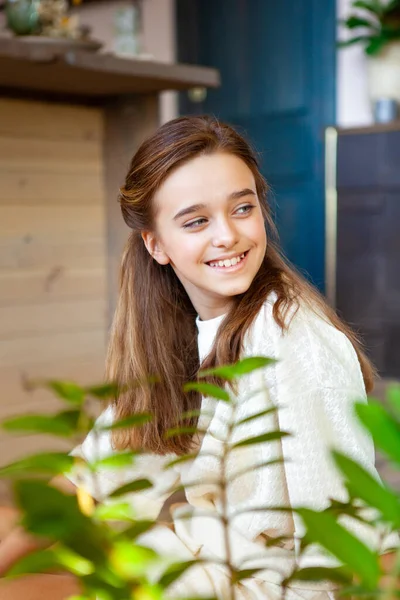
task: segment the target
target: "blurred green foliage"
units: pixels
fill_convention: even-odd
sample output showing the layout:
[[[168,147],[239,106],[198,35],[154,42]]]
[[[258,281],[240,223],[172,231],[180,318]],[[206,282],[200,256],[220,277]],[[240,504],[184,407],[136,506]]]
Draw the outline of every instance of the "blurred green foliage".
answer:
[[[347,46],[360,43],[364,45],[366,54],[371,55],[377,55],[388,43],[400,40],[400,0],[354,0],[351,7],[357,11],[349,15],[347,19],[340,22],[351,31],[358,30],[363,32],[358,35],[354,36],[348,40],[339,42],[339,47],[347,47]],[[365,16],[360,16],[358,9],[363,12]]]
[[[70,496],[52,485],[51,479],[70,470],[77,459],[65,452],[44,452],[34,454],[0,468],[0,477],[13,480],[15,501],[21,511],[21,524],[27,531],[46,540],[48,549],[39,550],[23,558],[8,572],[7,577],[15,577],[23,574],[61,570],[74,574],[82,583],[83,594],[77,600],[162,600],[169,586],[195,564],[197,560],[167,565],[161,556],[138,543],[137,538],[156,524],[152,521],[142,519],[134,513],[129,502],[129,496],[153,486],[147,478],[136,479],[112,491],[107,498],[97,504],[84,502],[79,494]],[[283,598],[287,587],[297,581],[331,581],[340,585],[344,594],[361,595],[366,598],[393,597],[394,592],[379,588],[382,575],[378,553],[371,550],[340,523],[342,517],[347,516],[364,521],[365,506],[374,509],[372,526],[398,530],[400,521],[400,498],[398,493],[374,478],[371,474],[345,454],[334,452],[333,458],[343,477],[348,493],[348,501],[343,503],[333,499],[323,512],[300,507],[271,507],[267,510],[296,511],[303,520],[306,530],[300,552],[304,552],[310,544],[319,544],[340,561],[341,567],[296,568],[282,583]],[[8,419],[2,425],[10,433],[46,434],[71,440],[72,445],[79,443],[96,425],[90,408],[94,400],[103,403],[113,400],[120,390],[114,383],[87,387],[64,381],[31,382],[32,388],[41,386],[51,390],[65,405],[65,410],[52,415],[26,415]],[[393,385],[387,391],[387,408],[373,398],[368,405],[361,403],[355,405],[356,414],[377,445],[397,469],[400,464],[400,386]],[[263,357],[251,357],[231,365],[201,372],[199,381],[186,384],[186,391],[194,390],[225,403],[232,403],[232,414],[236,411],[235,399],[228,386],[220,387],[200,380],[211,375],[230,382],[257,370],[266,368],[275,361]],[[221,521],[224,527],[229,527],[227,491],[231,482],[244,472],[228,477],[225,471],[229,453],[236,448],[254,444],[269,443],[287,436],[288,432],[272,431],[233,443],[231,439],[236,427],[277,411],[275,406],[243,419],[230,421],[222,455],[212,455],[221,461],[221,479],[218,483],[222,501]],[[98,469],[120,469],[134,465],[139,451],[120,451],[87,465],[94,478]],[[106,427],[99,427],[98,431],[110,431],[118,427],[139,427],[151,420],[151,415],[143,412]],[[230,577],[233,600],[235,583],[255,575],[259,569],[236,569],[228,560],[226,564]],[[195,458],[196,452],[170,460],[166,468]],[[286,536],[278,536],[265,542],[268,547],[278,546]],[[187,429],[178,425],[167,433],[174,436]],[[256,467],[261,468],[282,461],[275,459]],[[397,578],[399,566],[397,560],[392,575]],[[232,554],[227,546],[227,557]],[[192,510],[188,504],[188,516]]]

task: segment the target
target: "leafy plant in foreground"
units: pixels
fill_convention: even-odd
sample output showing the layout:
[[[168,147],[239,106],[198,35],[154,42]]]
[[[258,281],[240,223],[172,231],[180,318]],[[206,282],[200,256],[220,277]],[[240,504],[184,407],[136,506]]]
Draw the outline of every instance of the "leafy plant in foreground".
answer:
[[[129,502],[130,496],[150,488],[152,484],[148,479],[142,478],[124,483],[96,505],[80,488],[76,496],[67,495],[49,483],[51,479],[74,467],[75,457],[63,452],[46,452],[28,456],[0,469],[0,476],[14,479],[15,500],[21,510],[21,523],[29,531],[51,543],[50,547],[27,556],[11,569],[7,576],[14,577],[25,573],[63,570],[74,574],[82,582],[83,594],[78,600],[161,600],[168,595],[169,588],[195,564],[206,561],[199,559],[174,564],[140,544],[140,535],[150,530],[155,523],[136,516]],[[399,498],[396,493],[373,479],[365,470],[343,454],[335,453],[335,460],[344,477],[349,494],[349,502],[341,503],[333,500],[325,511],[319,512],[304,508],[260,507],[249,511],[279,511],[296,510],[305,523],[307,531],[301,545],[299,559],[311,543],[318,543],[339,559],[345,566],[334,568],[299,568],[296,564],[291,573],[282,578],[282,598],[288,587],[298,581],[330,580],[341,585],[344,591],[378,597],[381,573],[377,555],[341,525],[339,517],[345,515],[364,520],[363,510],[367,504],[375,509],[374,525],[384,524],[396,529],[400,521]],[[224,532],[225,564],[230,581],[230,600],[234,600],[236,584],[256,574],[261,567],[249,568],[233,562],[229,531],[235,518],[228,510],[229,487],[244,473],[240,470],[232,475],[229,470],[229,461],[232,454],[243,448],[276,442],[289,434],[274,428],[254,437],[236,436],[240,427],[275,413],[277,409],[271,405],[260,406],[260,411],[240,418],[238,400],[227,383],[239,380],[255,370],[268,368],[273,361],[263,357],[251,357],[232,365],[220,367],[200,373],[198,381],[186,384],[186,391],[196,391],[226,406],[223,421],[225,436],[220,440],[221,451],[212,455],[219,465],[220,477],[209,482],[217,487],[222,509],[214,517],[220,520]],[[116,396],[118,389],[113,383],[100,386],[82,387],[70,382],[49,381],[40,383],[52,390],[66,405],[65,409],[53,415],[27,415],[6,420],[3,425],[7,431],[41,433],[69,439],[74,446],[91,430],[98,428],[91,414],[91,401],[108,401]],[[357,414],[372,434],[377,444],[395,464],[400,465],[400,388],[390,388],[389,393],[390,411],[375,402],[357,405]],[[117,452],[86,465],[95,484],[99,469],[123,469],[134,464],[140,452]],[[152,417],[147,414],[139,414],[102,428],[108,430],[118,427],[139,427]],[[166,469],[196,459],[197,451],[172,459]],[[281,536],[265,541],[271,552],[283,541]],[[176,435],[188,429],[178,423],[167,435]],[[268,468],[281,461],[280,457],[252,468]],[[222,382],[220,386],[208,382],[210,376]],[[186,518],[193,516],[193,509],[188,504]],[[207,433],[197,428],[192,431],[193,435]],[[183,424],[189,414],[183,414]]]

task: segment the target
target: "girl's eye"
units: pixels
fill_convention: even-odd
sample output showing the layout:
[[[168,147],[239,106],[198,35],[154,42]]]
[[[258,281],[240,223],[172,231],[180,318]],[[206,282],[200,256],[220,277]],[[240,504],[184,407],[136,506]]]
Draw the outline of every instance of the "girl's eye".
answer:
[[[204,223],[208,222],[206,218],[199,218],[183,225],[184,230],[185,229],[193,229],[201,227]],[[244,205],[239,207],[235,210],[235,214],[244,215],[248,215],[255,207],[254,205],[248,204],[249,205]]]
[[[248,214],[254,209],[254,205],[252,205],[248,204],[250,205],[246,205],[239,207],[236,211],[236,213],[243,214]]]
[[[205,221],[206,223],[206,219],[204,218],[200,218],[190,222],[183,225],[183,228],[187,229],[199,227],[204,224]]]

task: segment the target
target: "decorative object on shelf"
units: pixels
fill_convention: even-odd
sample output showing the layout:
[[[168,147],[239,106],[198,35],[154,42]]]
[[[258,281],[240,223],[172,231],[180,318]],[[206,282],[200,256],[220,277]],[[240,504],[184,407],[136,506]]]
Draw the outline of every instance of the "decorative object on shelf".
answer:
[[[114,14],[114,43],[113,47],[114,53],[120,56],[135,57],[139,56],[143,54],[143,38],[142,15],[142,9],[141,0],[134,0],[130,5],[123,8],[118,8]]]
[[[40,0],[38,7],[38,9],[41,25],[41,34],[48,37],[80,39],[81,35],[77,16],[68,16],[68,4],[66,0]]]
[[[367,62],[369,94],[370,98],[373,103],[383,98],[392,99],[400,103],[400,0],[360,0],[354,0],[351,7],[356,10],[363,10],[364,14],[355,12],[341,23],[355,35],[349,39],[338,42],[340,47],[344,47],[354,44],[363,44],[368,58]]]
[[[17,35],[29,35],[39,31],[40,24],[39,14],[37,9],[38,5],[38,0],[7,0],[5,6],[5,10],[7,26]]]
[[[56,40],[79,44],[80,47],[90,50],[98,50],[102,44],[90,39],[90,29],[86,26],[81,26],[77,15],[69,14],[69,4],[67,0],[6,0],[7,27],[14,33],[33,43],[46,40],[52,41]],[[81,0],[73,0],[73,4],[79,4]]]
[[[374,118],[376,123],[388,123],[397,120],[398,116],[398,106],[396,100],[389,98],[382,98],[374,101]]]

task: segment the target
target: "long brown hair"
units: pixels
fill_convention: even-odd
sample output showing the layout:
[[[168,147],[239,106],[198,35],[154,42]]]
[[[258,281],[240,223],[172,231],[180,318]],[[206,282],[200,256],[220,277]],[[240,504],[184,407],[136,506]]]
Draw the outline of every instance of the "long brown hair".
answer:
[[[113,442],[117,448],[139,448],[161,454],[189,452],[192,445],[192,434],[183,434],[166,440],[165,431],[179,423],[183,412],[200,408],[201,399],[198,394],[183,392],[183,384],[196,378],[199,367],[195,319],[196,313],[186,292],[170,265],[162,266],[149,255],[141,236],[141,231],[152,231],[154,223],[153,200],[156,191],[172,171],[197,156],[219,152],[228,152],[242,159],[251,170],[255,179],[257,193],[265,220],[268,238],[267,250],[262,264],[250,287],[244,294],[237,296],[228,317],[222,322],[213,349],[201,367],[233,363],[240,358],[244,336],[270,292],[274,291],[277,296],[273,311],[274,318],[283,331],[288,328],[287,316],[296,306],[300,297],[348,337],[357,352],[367,390],[372,388],[374,371],[352,330],[344,324],[316,290],[284,259],[279,248],[278,238],[267,200],[267,185],[259,170],[256,155],[246,141],[231,127],[209,116],[181,117],[166,123],[141,145],[131,162],[124,186],[120,189],[120,201],[123,218],[132,231],[123,254],[120,278],[120,292],[111,332],[107,361],[107,378],[123,386],[135,381],[145,381],[151,376],[157,376],[158,382],[153,386],[141,385],[132,387],[115,399],[116,418],[121,419],[139,412],[150,412],[154,419],[142,427],[114,431]],[[191,426],[197,425],[197,417],[190,417],[185,424]]]

